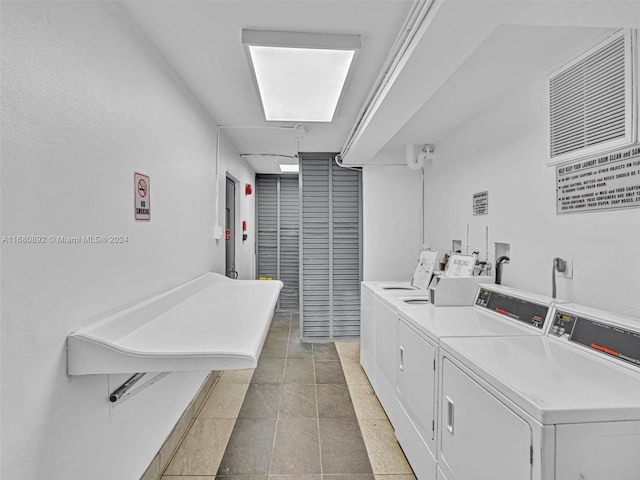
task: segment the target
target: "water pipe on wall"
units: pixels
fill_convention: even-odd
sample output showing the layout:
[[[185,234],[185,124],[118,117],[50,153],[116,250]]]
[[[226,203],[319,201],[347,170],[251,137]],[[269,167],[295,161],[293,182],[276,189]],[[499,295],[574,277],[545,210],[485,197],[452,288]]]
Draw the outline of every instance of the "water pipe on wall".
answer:
[[[510,263],[510,258],[507,256],[500,256],[496,261],[496,269],[495,284],[501,284],[501,280],[502,270],[503,264],[508,263],[506,264]]]
[[[424,249],[425,239],[425,223],[424,219],[425,215],[425,177],[424,168],[420,168],[421,178],[421,216],[420,214],[421,222],[421,245]]]
[[[425,226],[424,222],[425,212],[425,182],[424,163],[431,158],[433,151],[432,145],[428,144],[424,144],[419,152],[416,153],[416,146],[413,144],[407,144],[405,148],[405,159],[408,167],[413,170],[419,170],[421,175],[421,212],[420,216],[421,232],[421,246],[424,247],[425,243]]]

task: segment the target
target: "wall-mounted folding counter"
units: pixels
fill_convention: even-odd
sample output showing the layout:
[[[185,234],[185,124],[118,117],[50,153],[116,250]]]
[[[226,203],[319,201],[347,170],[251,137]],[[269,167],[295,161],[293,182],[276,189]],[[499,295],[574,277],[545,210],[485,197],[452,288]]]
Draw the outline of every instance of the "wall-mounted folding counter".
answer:
[[[208,273],[191,281],[72,332],[68,337],[68,374],[72,375],[224,370],[254,368],[263,346],[282,285],[281,281],[253,281],[231,280],[219,274]]]

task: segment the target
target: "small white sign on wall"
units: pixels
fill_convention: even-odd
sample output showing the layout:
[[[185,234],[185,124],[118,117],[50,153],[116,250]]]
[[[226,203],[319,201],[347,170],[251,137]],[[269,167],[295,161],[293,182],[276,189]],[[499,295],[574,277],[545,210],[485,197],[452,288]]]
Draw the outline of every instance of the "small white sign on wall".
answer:
[[[150,221],[150,181],[149,176],[134,172],[134,196],[135,200],[134,209],[134,217],[136,221]]]
[[[483,191],[485,192],[481,192],[473,194],[473,216],[482,215],[488,215],[488,191]]]

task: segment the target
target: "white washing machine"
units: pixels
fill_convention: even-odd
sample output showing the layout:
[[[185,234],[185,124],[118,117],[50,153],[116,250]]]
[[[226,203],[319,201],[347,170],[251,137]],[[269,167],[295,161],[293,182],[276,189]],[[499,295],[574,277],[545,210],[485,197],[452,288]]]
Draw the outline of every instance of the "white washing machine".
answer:
[[[433,308],[429,301],[428,293],[424,292],[420,294],[405,295],[394,293],[386,292],[376,294],[374,305],[375,324],[374,343],[374,367],[375,373],[373,387],[379,400],[394,427],[398,421],[399,411],[397,406],[396,395],[398,355],[398,338],[399,308],[409,304],[431,309]]]
[[[377,281],[366,281],[361,283],[360,359],[362,367],[374,388],[377,382],[378,370],[377,351],[376,344],[383,342],[381,357],[385,356],[385,339],[380,335],[385,335],[388,325],[386,321],[388,314],[387,309],[376,300],[380,294],[426,297],[428,296],[428,288],[437,258],[437,252],[426,250],[421,252],[414,273],[410,282]],[[396,354],[394,345],[392,354]]]
[[[419,302],[419,304],[429,303],[427,290],[416,290],[411,292],[390,290],[373,292],[364,281],[361,291],[361,326],[360,349],[360,362],[392,424],[396,418],[395,384],[397,353],[398,323],[399,316],[397,310],[399,306],[407,305],[405,301]]]
[[[397,437],[418,479],[423,480],[433,480],[436,475],[436,459],[439,425],[437,417],[439,374],[438,350],[442,340],[451,337],[471,337],[472,342],[476,337],[498,336],[507,337],[530,336],[543,336],[551,319],[551,306],[555,299],[498,285],[480,285],[473,307],[399,306],[398,311],[399,316],[395,367],[396,371],[394,396],[396,400],[394,425]],[[411,297],[401,297],[393,300],[399,305],[403,298],[411,301]]]
[[[388,319],[391,312],[384,302],[380,301],[380,294],[392,298],[397,296],[414,298],[419,301],[428,300],[429,295],[427,290],[415,288],[408,289],[402,288],[397,289],[391,288],[385,289],[383,285],[392,285],[388,282],[362,282],[360,293],[360,364],[375,389],[376,381],[376,370],[382,358],[386,358],[388,348],[384,348],[388,343],[389,326]],[[391,355],[395,357],[395,345],[393,345]],[[397,337],[397,328],[391,327],[393,331]],[[395,317],[395,313],[390,316]],[[381,343],[381,346],[376,346]]]
[[[420,254],[414,271],[410,281],[368,281],[362,282],[362,286],[373,293],[388,292],[411,293],[416,291],[419,293],[427,291],[433,274],[440,271],[435,269],[438,252],[430,250],[423,250]]]
[[[640,476],[640,321],[572,304],[555,305],[548,336],[464,338],[444,338],[440,345],[440,366],[438,476],[441,480],[638,480]]]
[[[410,294],[414,292],[423,293],[427,289],[414,286],[410,281],[366,281],[361,283],[370,291],[375,293],[388,292],[408,293]]]

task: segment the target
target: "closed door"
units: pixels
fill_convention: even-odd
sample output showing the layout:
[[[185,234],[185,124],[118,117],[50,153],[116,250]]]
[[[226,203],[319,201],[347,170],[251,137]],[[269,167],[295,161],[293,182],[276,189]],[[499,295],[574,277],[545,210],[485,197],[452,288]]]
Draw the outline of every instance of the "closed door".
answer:
[[[445,356],[442,361],[442,390],[439,397],[440,424],[439,422],[440,442],[438,463],[449,478],[460,480],[477,480],[481,479],[502,480],[530,480],[532,473],[531,458],[532,434],[530,425],[455,365]]]
[[[236,188],[235,183],[232,179],[228,178],[226,180],[226,192],[225,215],[225,241],[226,275],[231,278],[237,278],[237,274],[235,262],[235,194]]]
[[[399,347],[399,353],[397,388],[397,395],[399,401],[426,444],[434,451],[435,407],[435,366],[436,346],[422,337],[400,320],[398,337]]]

